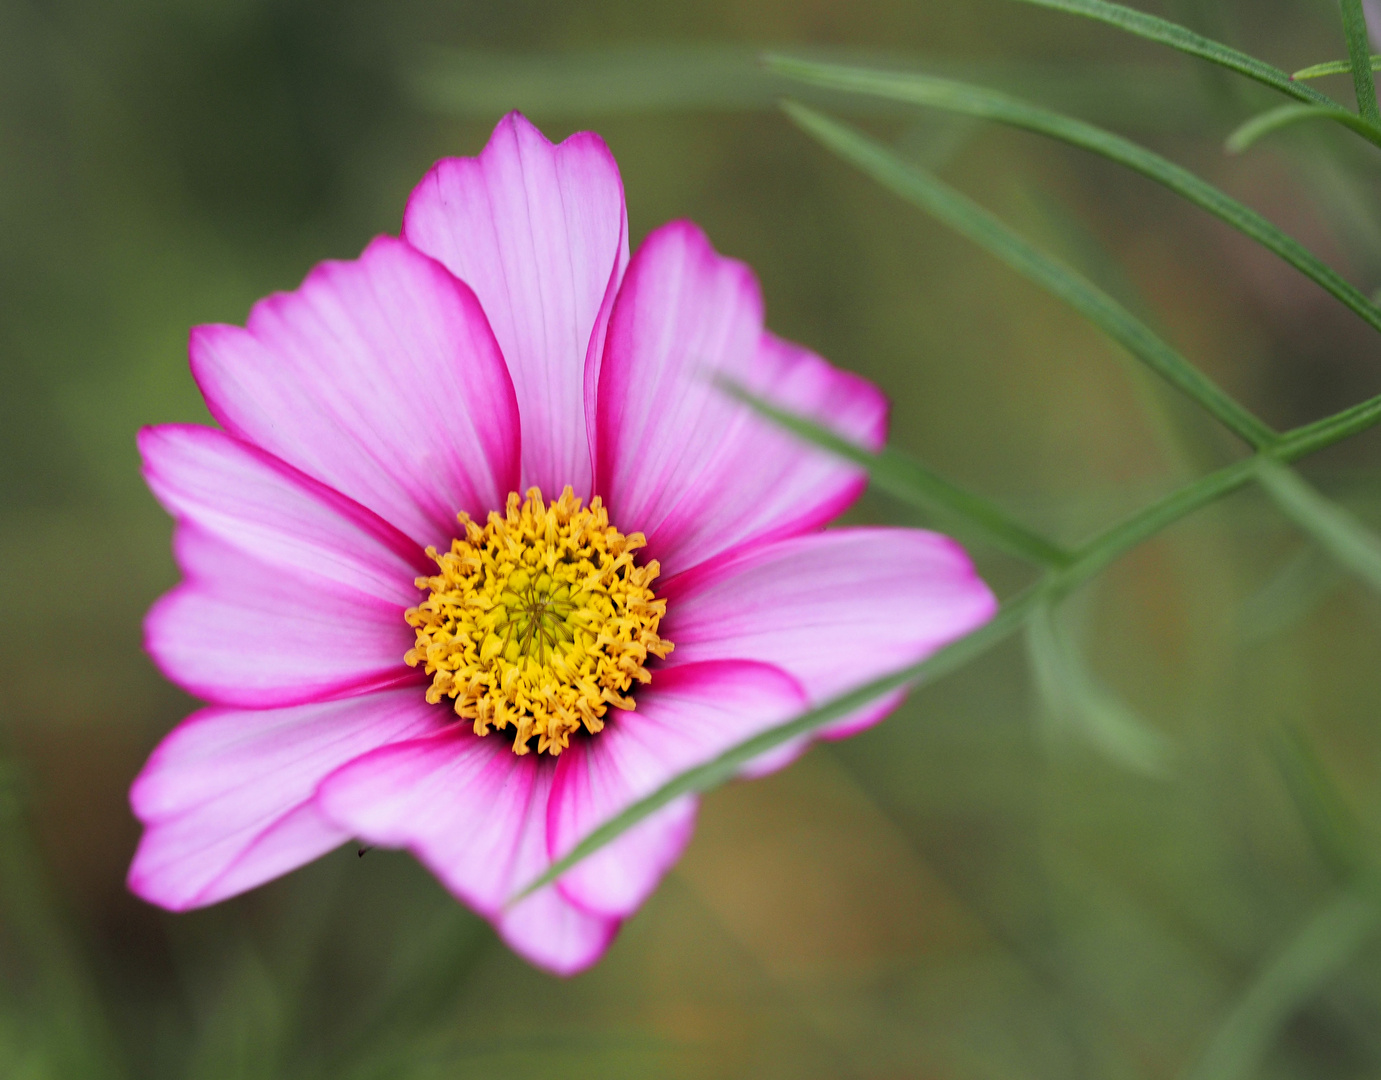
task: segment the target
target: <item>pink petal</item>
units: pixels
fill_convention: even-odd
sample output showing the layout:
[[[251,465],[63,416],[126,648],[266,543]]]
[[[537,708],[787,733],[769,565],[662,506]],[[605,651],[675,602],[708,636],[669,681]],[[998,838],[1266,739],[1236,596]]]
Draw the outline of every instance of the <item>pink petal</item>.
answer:
[[[265,563],[196,526],[185,524],[178,527],[174,551],[186,579],[152,607],[145,621],[145,647],[167,677],[193,694],[213,703],[251,708],[272,708],[357,694],[401,683],[416,683],[423,677],[404,665],[403,657],[414,643],[414,633],[404,620],[405,599],[380,597],[323,576]]]
[[[564,856],[593,830],[686,769],[707,762],[726,749],[800,712],[806,704],[799,685],[782,671],[763,664],[722,662],[670,667],[656,672],[652,684],[639,692],[635,712],[611,713],[601,734],[574,742],[559,758],[548,818],[549,842],[554,857]],[[682,852],[693,830],[697,801],[689,795],[672,803],[573,867],[558,882],[561,892],[584,908],[611,916],[626,916],[640,906]]]
[[[438,264],[399,239],[379,237],[354,261],[319,264],[296,292],[275,294],[254,306],[245,329],[223,325],[197,326],[191,338],[192,368],[214,417],[233,435],[262,448],[372,510],[417,542],[445,547],[456,532],[455,513],[463,510],[481,519],[517,487],[519,450],[517,404],[501,354],[474,294]]]
[[[618,928],[618,920],[592,915],[568,903],[554,887],[546,887],[509,909],[504,903],[549,867],[546,838],[547,804],[555,766],[550,759],[515,755],[502,732],[482,738],[457,725],[441,735],[382,749],[351,763],[327,779],[319,791],[319,805],[329,819],[377,846],[408,848],[458,897],[491,920],[511,947],[532,962],[559,974],[572,974],[594,963],[606,950]]]
[[[586,428],[586,365],[590,364],[593,393],[609,310],[629,255],[622,183],[612,155],[598,135],[583,131],[554,146],[520,114],[512,113],[501,121],[478,158],[451,158],[438,162],[413,192],[405,213],[404,234],[412,244],[441,261],[479,296],[512,375],[522,420],[523,489],[534,483],[553,498],[569,483],[585,498],[590,488],[590,443]]]
[[[194,522],[198,529],[270,565],[329,579],[394,604],[412,605],[420,598],[413,579],[436,569],[419,546],[370,511],[265,452],[215,429],[190,425],[165,425],[142,430],[138,438],[146,479],[159,501],[179,520]]]
[[[620,529],[646,533],[649,557],[661,560],[664,574],[674,574],[736,547],[813,530],[840,513],[863,490],[864,473],[789,435],[726,395],[714,380],[729,379],[791,411],[811,416],[868,449],[879,447],[885,435],[886,401],[875,387],[762,330],[762,300],[755,278],[745,265],[718,255],[696,226],[675,221],[650,235],[630,265],[611,317],[599,390],[596,483]]]
[[[329,703],[270,710],[244,711],[213,708],[194,713],[158,746],[131,788],[131,805],[146,828],[129,873],[129,888],[151,902],[177,911],[213,903],[258,885],[314,859],[348,839],[349,834],[319,815],[312,800],[320,779],[346,761],[393,740],[414,737],[434,728],[445,711],[426,705],[420,693],[412,688]]]
[[[797,678],[815,706],[874,679],[917,662],[989,621],[998,603],[958,543],[937,534],[914,529],[849,528],[784,540],[731,555],[667,582],[662,591],[668,610],[659,632],[675,644],[674,658],[678,664],[739,657],[776,665]],[[825,730],[838,738],[878,721],[902,699],[892,695]]]

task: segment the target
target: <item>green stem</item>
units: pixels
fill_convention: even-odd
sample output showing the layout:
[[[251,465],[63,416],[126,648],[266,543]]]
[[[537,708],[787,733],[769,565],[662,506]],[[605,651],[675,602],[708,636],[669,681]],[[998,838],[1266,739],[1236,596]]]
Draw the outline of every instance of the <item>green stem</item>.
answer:
[[[1274,450],[1273,456],[1282,461],[1293,462],[1366,430],[1381,421],[1381,396],[1377,396],[1327,418],[1293,430],[1283,435]]]
[[[931,174],[900,159],[886,147],[847,125],[791,101],[782,105],[794,122],[824,145],[885,186],[981,246],[1003,262],[1070,305],[1153,370],[1200,405],[1256,450],[1272,446],[1277,437],[1274,431],[1215,384],[1122,305],[1077,272],[1031,245],[982,207]]]
[[[1280,106],[1251,118],[1230,134],[1224,144],[1228,152],[1234,154],[1241,153],[1265,136],[1286,127],[1301,122],[1317,120],[1331,120],[1362,135],[1375,143],[1378,132],[1377,126],[1364,118],[1339,107],[1323,108],[1310,105],[1292,105]]]
[[[1078,15],[1093,19],[1219,65],[1302,101],[1320,105],[1336,105],[1335,101],[1310,87],[1293,82],[1287,73],[1246,54],[1198,34],[1183,26],[1125,6],[1100,0],[1020,0],[1031,5]]]
[[[1283,513],[1293,521],[1341,566],[1355,574],[1376,589],[1381,591],[1381,538],[1346,509],[1324,496],[1295,471],[1269,458],[1258,459],[1258,480]]]
[[[1359,113],[1366,120],[1375,126],[1381,126],[1381,117],[1371,65],[1369,35],[1361,0],[1339,0]]]
[[[951,672],[992,648],[1020,628],[1046,593],[1046,586],[1038,585],[1004,604],[996,616],[978,630],[940,650],[926,660],[876,680],[733,747],[708,762],[688,770],[635,803],[598,828],[508,901],[509,907],[552,882],[584,858],[658,810],[681,797],[712,789],[733,778],[741,768],[757,757],[794,739],[806,737],[889,693]]]
[[[1332,75],[1349,74],[1353,71],[1350,59],[1342,61],[1331,61],[1318,64],[1302,69],[1291,74],[1291,80],[1300,80],[1318,78]],[[1381,69],[1381,55],[1373,54],[1370,58],[1370,67],[1373,72]]]
[[[962,488],[901,453],[886,447],[874,454],[846,440],[828,428],[781,409],[733,382],[725,382],[722,389],[790,432],[866,469],[876,487],[910,504],[936,512],[1007,553],[1047,567],[1065,567],[1073,560],[1069,552],[1022,524],[992,502]]]
[[[1201,477],[1104,532],[1075,551],[1075,562],[1058,577],[1058,590],[1065,593],[1092,577],[1129,550],[1162,531],[1175,522],[1251,482],[1255,478],[1256,460],[1252,457]]]
[[[1272,449],[1201,478],[1090,541],[1076,553],[1075,562],[1063,570],[1051,570],[1043,580],[1004,605],[990,622],[917,664],[886,675],[731,748],[710,761],[680,773],[601,826],[508,901],[510,906],[549,884],[585,858],[676,799],[711,789],[733,778],[751,760],[794,739],[805,738],[884,695],[951,672],[979,656],[1023,626],[1039,606],[1077,586],[1131,548],[1199,508],[1245,485],[1256,475],[1260,459],[1290,460],[1353,435],[1381,419],[1381,398],[1351,410],[1282,436]]]
[[[1361,432],[1381,421],[1381,398],[1376,398],[1341,413],[1282,435],[1274,446],[1258,454],[1197,479],[1101,534],[1075,551],[1073,563],[1058,575],[1056,586],[1060,591],[1067,591],[1091,577],[1124,553],[1182,518],[1257,479],[1261,461],[1293,462]]]
[[[921,74],[878,71],[772,55],[763,58],[768,70],[807,84],[905,102],[988,120],[1049,137],[1112,160],[1168,188],[1256,241],[1315,282],[1375,328],[1381,331],[1381,311],[1369,298],[1292,237],[1249,208],[1182,167],[1132,141],[1088,123],[982,87]],[[1321,116],[1317,107],[1285,106]],[[1344,113],[1350,121],[1361,122],[1357,117]]]

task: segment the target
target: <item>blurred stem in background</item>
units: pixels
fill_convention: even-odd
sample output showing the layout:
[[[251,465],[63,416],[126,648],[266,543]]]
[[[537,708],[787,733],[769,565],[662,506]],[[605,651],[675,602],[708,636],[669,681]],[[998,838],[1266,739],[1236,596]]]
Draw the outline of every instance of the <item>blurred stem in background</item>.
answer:
[[[524,897],[678,797],[718,786],[758,755],[846,715],[875,696],[954,669],[1026,622],[1037,680],[1052,708],[1084,715],[1091,740],[1126,766],[1158,774],[1168,755],[1160,738],[1099,689],[1058,634],[1053,607],[1062,596],[1168,525],[1253,481],[1260,481],[1281,508],[1344,566],[1381,590],[1381,540],[1290,471],[1286,465],[1381,421],[1381,397],[1294,431],[1279,435],[1215,385],[1107,293],[1023,240],[975,203],[855,129],[790,100],[784,106],[795,123],[846,160],[1063,300],[1246,442],[1255,456],[1193,481],[1069,553],[1000,515],[990,504],[887,454],[878,466],[892,494],[952,513],[1005,549],[1048,569],[1044,582],[1005,604],[995,622],[924,663],[876,682],[744,743],[708,764],[687,771],[604,826],[518,895]],[[1381,312],[1357,290],[1260,217],[1163,159],[1111,134],[979,89],[932,79],[769,58],[769,69],[816,85],[998,119],[1070,142],[1142,172],[1237,227],[1332,293],[1375,329],[1381,326]],[[1346,896],[1325,908],[1251,986],[1191,1074],[1195,1077],[1234,1077],[1250,1073],[1282,1023],[1338,969],[1376,929],[1380,896],[1365,900]],[[1352,114],[1270,66],[1175,25],[1101,0],[1026,0],[1032,3],[1097,18],[1231,69],[1306,102],[1266,114],[1233,137],[1228,146],[1244,150],[1253,135],[1298,117],[1328,118],[1381,146],[1381,129],[1359,0],[1342,0],[1360,115]],[[729,387],[759,411],[820,446],[873,469],[873,457],[810,423]]]

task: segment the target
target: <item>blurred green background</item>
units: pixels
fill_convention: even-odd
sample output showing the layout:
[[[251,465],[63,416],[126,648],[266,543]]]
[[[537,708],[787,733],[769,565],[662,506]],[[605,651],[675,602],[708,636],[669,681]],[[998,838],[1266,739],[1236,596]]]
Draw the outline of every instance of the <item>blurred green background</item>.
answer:
[[[888,723],[850,742],[817,748],[786,773],[710,794],[692,849],[595,970],[567,982],[528,969],[404,855],[345,851],[206,912],[171,917],[127,895],[122,879],[138,835],[124,793],[153,744],[195,705],[158,676],[139,648],[142,612],[175,578],[166,519],[137,476],[137,426],[207,418],[186,367],[190,325],[243,319],[252,301],[398,227],[408,190],[438,156],[476,153],[503,112],[520,107],[553,138],[592,126],[619,158],[634,242],[669,217],[691,217],[762,276],[772,328],[879,382],[893,399],[895,444],[1073,543],[1240,450],[1068,310],[812,144],[773,106],[787,92],[864,124],[1090,275],[1148,319],[1227,389],[1278,427],[1298,425],[1381,392],[1378,342],[1359,320],[1247,240],[1138,177],[1027,135],[790,88],[754,65],[760,47],[888,62],[1006,87],[1142,139],[1263,211],[1369,292],[1381,284],[1381,159],[1340,135],[1304,128],[1231,159],[1222,138],[1271,95],[1142,41],[1005,0],[504,0],[0,0],[0,1078],[519,1077],[1340,1078],[1381,1076],[1381,915],[1343,888],[1313,812],[1381,827],[1381,606],[1251,490],[1198,514],[1123,559],[1064,605],[1056,629],[1085,668],[1061,691],[1020,638],[914,696]],[[1346,54],[1334,4],[1325,0],[1148,0],[1142,4],[1291,69]],[[1381,525],[1381,439],[1375,432],[1308,461],[1305,475],[1369,523]],[[980,567],[1003,595],[1030,580],[1023,566],[976,546]],[[924,525],[910,510],[870,494],[852,518]],[[1346,75],[1323,88],[1350,101]]]

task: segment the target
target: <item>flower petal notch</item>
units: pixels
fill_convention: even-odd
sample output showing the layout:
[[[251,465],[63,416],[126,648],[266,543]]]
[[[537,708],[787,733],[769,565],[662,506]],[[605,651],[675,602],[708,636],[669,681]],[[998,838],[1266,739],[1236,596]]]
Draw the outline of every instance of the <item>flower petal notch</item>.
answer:
[[[175,911],[218,902],[284,874],[350,838],[411,851],[455,897],[488,919],[508,946],[545,970],[569,976],[595,963],[682,853],[694,830],[696,798],[675,800],[529,895],[526,890],[603,826],[680,774],[830,698],[927,655],[991,618],[994,600],[957,544],[928,532],[900,529],[820,530],[862,491],[861,471],[785,434],[724,390],[727,381],[874,450],[885,440],[887,404],[877,388],[765,330],[757,279],[687,222],[657,229],[630,263],[621,179],[607,146],[588,132],[554,145],[516,113],[503,120],[479,158],[442,160],[412,193],[401,238],[376,238],[357,260],[321,264],[297,290],[260,301],[243,326],[203,326],[192,332],[191,365],[220,429],[166,424],[139,435],[148,485],[176,520],[175,552],[184,580],[150,610],[146,649],[169,678],[209,703],[163,739],[130,792],[145,831],[128,878],[138,895]],[[893,694],[821,733],[839,738],[880,720],[901,698]],[[807,746],[799,740],[752,763],[745,776],[784,766]]]
[[[598,134],[583,131],[554,147],[523,115],[514,112],[502,120],[479,158],[450,158],[437,163],[412,193],[404,217],[404,236],[410,243],[440,261],[479,296],[512,375],[522,416],[523,489],[536,485],[555,497],[568,483],[582,499],[590,494],[589,441],[586,424],[586,366],[597,371],[609,310],[628,260],[628,235],[622,183],[614,158]]]

